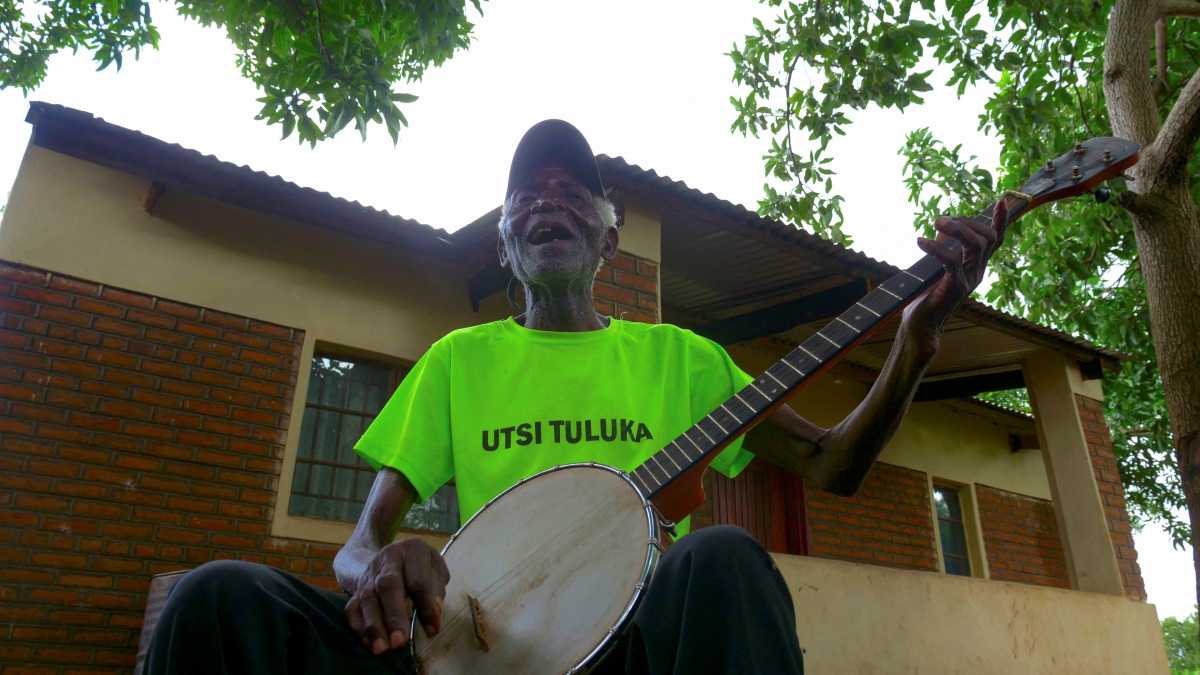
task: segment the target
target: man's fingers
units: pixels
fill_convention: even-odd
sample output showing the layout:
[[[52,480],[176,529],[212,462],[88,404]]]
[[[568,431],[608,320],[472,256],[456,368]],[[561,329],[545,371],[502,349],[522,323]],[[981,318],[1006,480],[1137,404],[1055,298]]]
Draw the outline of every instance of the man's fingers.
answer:
[[[960,255],[960,265],[968,260],[978,261],[983,259],[989,251],[991,237],[979,232],[973,228],[968,220],[962,219],[952,219],[944,221],[939,220],[937,227],[939,232],[948,237],[952,237],[960,241],[967,255]]]
[[[346,604],[344,611],[348,622],[354,632],[365,638],[365,625],[362,614],[361,606],[361,602],[358,595],[354,595]]]
[[[363,593],[360,607],[364,628],[363,633],[366,639],[368,647],[374,654],[380,654],[387,650],[387,636],[382,610],[377,597],[374,592]]]
[[[443,603],[442,597],[429,593],[416,593],[413,597],[418,618],[428,635],[432,636],[437,634],[441,627]]]
[[[391,649],[402,647],[409,641],[409,626],[411,607],[406,576],[402,570],[386,570],[376,577],[375,587],[385,624],[387,642]]]
[[[926,253],[935,257],[946,266],[952,268],[961,267],[962,263],[962,254],[957,250],[951,250],[947,244],[943,241],[928,239],[923,237],[918,237],[918,246]]]

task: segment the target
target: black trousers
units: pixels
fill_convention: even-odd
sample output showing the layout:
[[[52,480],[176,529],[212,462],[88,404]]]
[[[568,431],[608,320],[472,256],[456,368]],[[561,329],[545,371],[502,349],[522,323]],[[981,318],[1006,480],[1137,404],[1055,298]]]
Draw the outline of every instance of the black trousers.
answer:
[[[796,638],[794,611],[786,584],[768,554],[744,531],[727,525],[697,530],[670,547],[662,559],[630,629],[596,669],[601,675],[802,674],[802,652]],[[408,675],[414,670],[405,649],[375,655],[365,648],[343,616],[347,596],[313,587],[278,569],[239,561],[216,561],[195,569],[174,587],[155,632],[145,665],[147,675],[265,675],[279,673]]]

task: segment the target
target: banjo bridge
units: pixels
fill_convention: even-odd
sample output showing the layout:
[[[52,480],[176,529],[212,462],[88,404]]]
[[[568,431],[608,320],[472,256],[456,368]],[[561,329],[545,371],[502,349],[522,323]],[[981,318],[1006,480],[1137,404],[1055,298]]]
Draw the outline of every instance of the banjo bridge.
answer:
[[[483,612],[478,599],[468,594],[466,597],[470,610],[474,635],[477,647],[484,652],[490,651],[490,645],[486,623],[484,621]]]

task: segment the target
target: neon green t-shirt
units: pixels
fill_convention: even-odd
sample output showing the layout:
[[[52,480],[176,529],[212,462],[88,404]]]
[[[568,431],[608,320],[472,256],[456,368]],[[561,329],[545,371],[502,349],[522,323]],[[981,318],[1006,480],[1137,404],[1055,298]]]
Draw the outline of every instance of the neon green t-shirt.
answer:
[[[605,329],[580,332],[555,332],[527,329],[511,318],[454,331],[434,343],[409,373],[354,447],[376,470],[386,465],[405,475],[424,501],[454,477],[463,522],[498,494],[527,477],[557,465],[593,461],[629,472],[753,379],[736,366],[721,346],[688,330],[669,325],[611,320]],[[754,458],[737,440],[722,451],[710,466],[733,478]],[[677,527],[680,536],[687,531],[687,521]]]

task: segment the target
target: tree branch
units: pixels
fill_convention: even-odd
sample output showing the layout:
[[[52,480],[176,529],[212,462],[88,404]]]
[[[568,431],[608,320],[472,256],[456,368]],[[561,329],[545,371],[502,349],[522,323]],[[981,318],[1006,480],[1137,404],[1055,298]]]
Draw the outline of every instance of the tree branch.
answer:
[[[1154,36],[1154,24],[1158,16],[1158,6],[1145,0],[1118,0],[1110,13],[1105,45],[1103,85],[1108,112],[1114,135],[1131,140],[1145,147],[1154,142],[1160,127],[1160,119],[1151,82],[1150,49]],[[1155,174],[1157,161],[1143,153],[1142,160],[1128,172],[1133,180],[1129,188],[1136,193],[1145,192],[1149,186],[1143,184],[1143,178]],[[1122,201],[1121,206],[1130,207]]]
[[[1161,163],[1156,172],[1160,177],[1170,180],[1186,166],[1200,136],[1200,69],[1198,69],[1181,92],[1175,104],[1169,113],[1154,143],[1153,153],[1159,157]]]
[[[1157,101],[1161,101],[1169,92],[1167,54],[1167,40],[1168,36],[1165,17],[1159,17],[1155,23],[1156,63],[1156,81],[1154,87]]]
[[[1195,16],[1200,17],[1200,1],[1194,0],[1160,0],[1159,11],[1159,16]]]

